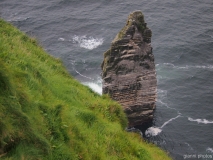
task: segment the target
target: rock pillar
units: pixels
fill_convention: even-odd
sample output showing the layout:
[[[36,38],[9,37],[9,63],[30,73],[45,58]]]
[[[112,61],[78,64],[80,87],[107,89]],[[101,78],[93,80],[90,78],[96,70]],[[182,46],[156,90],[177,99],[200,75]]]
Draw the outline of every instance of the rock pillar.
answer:
[[[137,125],[142,125],[151,122],[153,119],[153,112],[155,108],[156,96],[156,91],[157,85],[156,74],[154,61],[154,57],[152,53],[151,40],[152,33],[145,22],[144,17],[141,11],[135,11],[129,15],[127,22],[123,29],[118,33],[113,41],[109,50],[104,53],[104,59],[102,64],[103,94],[109,94],[112,99],[118,101],[122,106],[128,118],[129,123],[129,127]]]

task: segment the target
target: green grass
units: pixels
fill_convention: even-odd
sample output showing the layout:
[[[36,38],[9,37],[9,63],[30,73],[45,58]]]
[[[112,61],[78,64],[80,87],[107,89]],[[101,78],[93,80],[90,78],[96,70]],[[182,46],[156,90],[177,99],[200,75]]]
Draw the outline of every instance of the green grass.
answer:
[[[152,160],[165,160],[170,159],[166,153],[157,147],[142,140],[140,136],[134,133],[127,133],[125,130],[127,120],[119,104],[111,100],[107,95],[101,96],[95,93],[90,89],[71,77],[64,67],[61,61],[49,55],[41,48],[36,40],[27,36],[10,24],[0,18],[0,159],[7,160],[38,160],[42,159],[55,160],[75,160],[79,159],[86,160],[123,160],[133,160],[137,159]]]
[[[145,29],[146,29],[145,25],[144,16],[141,11],[137,11],[135,12],[130,13],[130,15],[128,17],[126,24],[119,32],[114,39],[113,42],[114,44],[117,40],[118,41],[124,38],[124,36],[126,36],[128,30],[133,24],[134,22],[135,24],[138,28],[139,32],[141,32],[143,34]]]

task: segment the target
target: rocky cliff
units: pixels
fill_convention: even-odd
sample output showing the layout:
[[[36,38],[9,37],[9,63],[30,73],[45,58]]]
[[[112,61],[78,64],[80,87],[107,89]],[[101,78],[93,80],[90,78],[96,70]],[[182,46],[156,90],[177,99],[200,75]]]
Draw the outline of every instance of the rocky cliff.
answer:
[[[103,94],[109,94],[111,98],[119,102],[122,106],[124,110],[127,115],[129,122],[129,127],[137,125],[142,125],[151,122],[153,118],[153,112],[155,108],[157,83],[155,70],[154,57],[152,53],[151,40],[152,32],[147,26],[144,20],[144,17],[141,11],[135,11],[129,15],[127,22],[123,29],[118,33],[113,41],[109,50],[104,53],[104,59],[102,64]]]

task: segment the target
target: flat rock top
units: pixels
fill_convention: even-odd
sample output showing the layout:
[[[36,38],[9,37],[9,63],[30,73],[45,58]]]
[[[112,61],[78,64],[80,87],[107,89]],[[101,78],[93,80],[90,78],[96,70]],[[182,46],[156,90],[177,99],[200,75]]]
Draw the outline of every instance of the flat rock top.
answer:
[[[142,125],[142,124],[151,122],[153,118],[153,112],[155,108],[156,94],[156,90],[157,84],[154,60],[154,57],[152,53],[151,40],[152,32],[147,26],[144,20],[144,17],[141,11],[135,11],[129,15],[126,25],[121,30],[116,36],[111,45],[110,49],[104,53],[104,59],[102,64],[103,92],[105,94],[109,94],[111,98],[119,102],[122,106],[127,115],[129,122],[129,126]]]

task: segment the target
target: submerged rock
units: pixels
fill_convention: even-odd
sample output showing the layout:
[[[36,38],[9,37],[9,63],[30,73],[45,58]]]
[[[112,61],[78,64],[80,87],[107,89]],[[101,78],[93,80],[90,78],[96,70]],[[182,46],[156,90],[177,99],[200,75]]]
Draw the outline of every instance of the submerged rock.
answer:
[[[129,127],[138,125],[142,125],[146,123],[150,123],[153,119],[153,112],[155,108],[157,83],[155,70],[154,57],[152,53],[151,40],[152,32],[147,26],[144,20],[144,17],[141,11],[135,11],[129,15],[127,22],[123,29],[119,32],[113,41],[109,50],[104,53],[104,59],[102,64],[103,94],[109,94],[111,98],[119,102],[122,106],[124,110],[127,115],[129,122]]]

